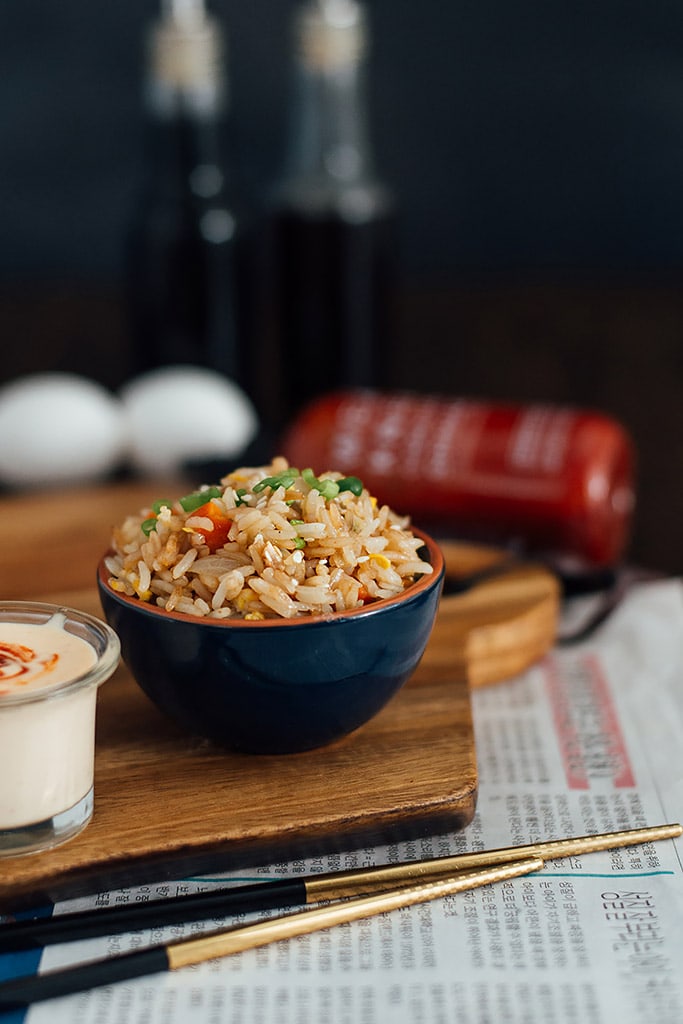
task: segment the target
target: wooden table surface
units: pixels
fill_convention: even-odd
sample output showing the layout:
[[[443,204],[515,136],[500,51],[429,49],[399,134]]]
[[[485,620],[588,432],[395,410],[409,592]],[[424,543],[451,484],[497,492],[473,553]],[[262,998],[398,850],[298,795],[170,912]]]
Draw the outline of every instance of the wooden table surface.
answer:
[[[469,695],[470,686],[502,682],[542,656],[552,644],[557,623],[558,585],[544,568],[521,564],[457,596],[443,597],[433,635],[415,676],[375,719],[349,737],[318,751],[275,757],[235,754],[183,733],[149,702],[123,664],[99,692],[94,819],[81,835],[46,853],[0,860],[0,907],[10,908],[105,887],[229,868],[463,828],[474,815],[478,780]],[[183,493],[183,481],[131,481],[0,498],[0,600],[38,600],[68,605],[101,617],[94,570],[108,544],[112,526],[161,493]],[[449,575],[465,575],[500,558],[499,551],[444,542]]]

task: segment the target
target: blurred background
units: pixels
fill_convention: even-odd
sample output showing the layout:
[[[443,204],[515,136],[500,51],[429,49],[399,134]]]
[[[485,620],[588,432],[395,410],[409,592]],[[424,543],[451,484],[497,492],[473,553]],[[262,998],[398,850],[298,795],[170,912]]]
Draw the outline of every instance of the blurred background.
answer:
[[[683,572],[683,401],[683,8],[672,0],[505,4],[498,0],[445,4],[439,0],[368,0],[372,44],[369,72],[371,130],[377,164],[399,200],[397,334],[387,378],[390,384],[423,392],[530,401],[568,402],[601,409],[620,419],[634,435],[639,453],[638,509],[631,551],[634,560],[653,569]],[[159,7],[150,1],[122,0],[116,4],[4,0],[0,17],[0,238],[0,383],[34,370],[73,370],[116,389],[130,377],[134,361],[123,299],[123,245],[143,173],[145,132],[142,104],[145,32]],[[281,0],[214,0],[210,7],[226,30],[230,110],[229,156],[244,205],[255,210],[282,169],[287,129],[291,4]]]

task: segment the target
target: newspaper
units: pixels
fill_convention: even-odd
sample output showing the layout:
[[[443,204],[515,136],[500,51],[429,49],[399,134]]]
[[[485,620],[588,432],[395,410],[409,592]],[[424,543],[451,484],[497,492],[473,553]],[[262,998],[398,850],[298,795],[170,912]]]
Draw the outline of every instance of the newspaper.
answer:
[[[24,1019],[30,1024],[300,1024],[421,1024],[679,1024],[683,1019],[683,845],[669,841],[549,862],[542,872],[174,972],[118,984],[32,1007]],[[475,691],[472,696],[481,789],[474,821],[461,832],[286,864],[274,864],[217,879],[196,879],[113,892],[58,905],[54,912],[205,889],[230,881],[240,882],[429,857],[577,835],[680,821],[683,815],[683,584],[675,580],[636,585],[596,635],[579,645],[555,648],[542,662],[513,680]],[[41,954],[40,970],[123,951],[236,922],[233,918],[50,947]],[[569,607],[567,617],[582,611]]]

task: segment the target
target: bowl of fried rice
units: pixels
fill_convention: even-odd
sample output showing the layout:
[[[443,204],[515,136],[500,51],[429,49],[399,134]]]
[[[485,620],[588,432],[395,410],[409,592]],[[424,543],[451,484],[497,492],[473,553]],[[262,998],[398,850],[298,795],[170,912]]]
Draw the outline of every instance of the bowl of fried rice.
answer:
[[[114,528],[110,548],[98,565],[98,587],[105,616],[120,638],[123,659],[144,693],[184,729],[232,749],[257,753],[289,753],[324,746],[356,730],[379,712],[413,673],[423,654],[436,616],[444,575],[444,560],[437,544],[406,517],[377,502],[358,478],[292,467],[280,456],[267,466],[237,468],[219,481],[178,497],[159,497]]]

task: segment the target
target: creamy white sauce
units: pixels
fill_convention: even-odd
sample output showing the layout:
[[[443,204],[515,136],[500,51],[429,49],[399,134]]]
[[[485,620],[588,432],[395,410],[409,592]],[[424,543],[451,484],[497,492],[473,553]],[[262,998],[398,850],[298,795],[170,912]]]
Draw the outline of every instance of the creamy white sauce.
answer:
[[[3,697],[18,693],[26,693],[60,685],[78,677],[93,667],[96,661],[96,653],[89,643],[57,626],[54,618],[44,624],[0,622],[0,704]]]
[[[83,686],[61,692],[50,699],[50,690],[81,676],[96,664],[96,652],[88,642],[63,630],[64,617],[58,613],[45,624],[0,622],[0,829],[11,829],[47,820],[76,805],[92,789],[94,769],[94,734],[97,686]],[[19,693],[36,698],[19,704],[13,698]]]

